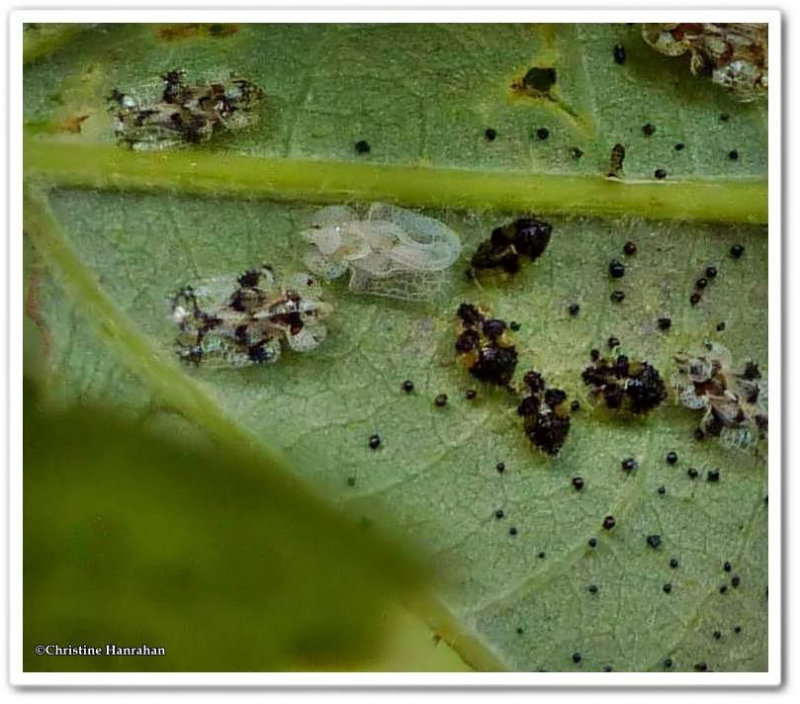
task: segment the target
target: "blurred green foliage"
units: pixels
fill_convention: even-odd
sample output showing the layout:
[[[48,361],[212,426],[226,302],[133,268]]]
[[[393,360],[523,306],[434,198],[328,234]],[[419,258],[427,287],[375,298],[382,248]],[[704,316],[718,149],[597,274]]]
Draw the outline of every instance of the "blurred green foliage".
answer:
[[[418,577],[408,560],[346,520],[333,514],[297,483],[287,479],[245,448],[198,449],[170,441],[118,416],[108,408],[84,406],[56,412],[44,410],[32,392],[25,399],[24,468],[24,665],[26,670],[270,671],[275,670],[358,669],[363,662],[375,659],[385,629],[389,600]],[[36,644],[108,645],[166,647],[165,657],[36,657]]]

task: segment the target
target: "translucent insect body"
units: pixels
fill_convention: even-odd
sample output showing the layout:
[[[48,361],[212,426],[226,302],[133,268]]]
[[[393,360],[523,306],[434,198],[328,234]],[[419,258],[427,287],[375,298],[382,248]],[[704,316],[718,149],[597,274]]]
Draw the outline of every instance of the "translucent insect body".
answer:
[[[302,232],[302,237],[313,246],[304,259],[310,271],[329,279],[339,278],[350,270],[349,289],[354,292],[408,300],[424,300],[433,297],[442,286],[445,272],[459,256],[461,248],[459,236],[439,221],[405,209],[382,203],[373,203],[364,218],[360,219],[355,211],[345,206],[331,206],[318,211],[312,219],[310,228]]]
[[[214,133],[223,129],[238,129],[254,122],[254,109],[261,97],[261,91],[247,80],[239,79],[203,84],[186,84],[182,71],[174,70],[162,75],[163,89],[159,96],[153,95],[149,97],[114,90],[109,99],[110,109],[115,116],[114,131],[119,141],[133,149],[158,149],[185,143],[198,143],[210,139]]]
[[[277,282],[273,270],[266,266],[246,272],[238,277],[212,279],[194,286],[187,286],[175,293],[171,300],[172,317],[179,330],[177,341],[179,359],[188,363],[224,366],[243,366],[278,362],[283,344],[293,351],[303,352],[315,349],[324,339],[327,331],[322,323],[331,313],[332,307],[320,300],[320,290],[313,278],[306,274],[294,274],[282,282]]]
[[[766,434],[768,425],[767,404],[767,387],[756,364],[750,361],[739,368],[733,368],[731,352],[719,343],[706,343],[703,350],[694,355],[682,354],[675,357],[679,369],[671,381],[678,394],[679,403],[685,407],[696,410],[705,410],[700,426],[704,433],[711,436],[720,436],[727,444],[745,447]]]

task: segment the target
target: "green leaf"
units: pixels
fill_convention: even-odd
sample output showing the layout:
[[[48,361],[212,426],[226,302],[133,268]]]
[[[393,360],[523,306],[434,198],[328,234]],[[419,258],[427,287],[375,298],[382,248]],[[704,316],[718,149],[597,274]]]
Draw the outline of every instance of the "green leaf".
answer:
[[[341,520],[273,465],[247,451],[180,446],[186,433],[167,439],[102,407],[85,407],[55,414],[41,411],[33,397],[26,400],[24,502],[24,668],[29,671],[99,670],[226,671],[360,668],[370,661],[380,643],[388,593],[409,582],[413,573],[390,546],[376,544],[357,526]],[[33,650],[38,644],[74,645],[165,648],[164,656],[38,657]]]
[[[674,354],[712,337],[726,345],[737,360],[753,358],[767,374],[767,284],[765,107],[735,104],[714,86],[691,77],[685,62],[655,55],[638,38],[638,28],[621,26],[293,26],[243,26],[223,37],[201,33],[168,42],[151,26],[97,28],[95,40],[33,63],[26,73],[26,120],[55,125],[73,114],[91,112],[80,135],[31,134],[26,146],[26,174],[48,188],[52,218],[35,194],[26,205],[26,224],[35,252],[54,275],[35,282],[36,315],[51,371],[65,400],[110,398],[161,433],[172,411],[221,439],[234,438],[271,457],[286,455],[297,473],[335,504],[370,527],[395,529],[438,570],[439,596],[415,608],[476,669],[549,670],[660,670],[668,657],[673,669],[766,670],[766,463],[758,454],[693,439],[698,415],[670,404],[634,422],[591,409],[579,377],[590,351],[615,334],[631,357],[647,359],[669,378]],[[165,300],[176,287],[209,276],[236,273],[265,260],[288,272],[303,266],[299,231],[321,202],[366,203],[379,197],[420,208],[459,231],[467,256],[493,228],[532,208],[553,223],[553,240],[544,256],[512,279],[467,280],[455,267],[443,297],[426,305],[354,296],[337,282],[325,290],[335,309],[327,341],[313,353],[288,355],[270,369],[181,369],[166,362],[174,338]],[[260,127],[202,148],[134,155],[113,146],[101,96],[177,66],[199,77],[233,69],[264,88],[269,102]],[[547,459],[530,448],[509,393],[480,389],[472,402],[462,392],[476,385],[453,355],[455,309],[461,301],[484,302],[499,318],[519,321],[520,372],[533,367],[582,404],[560,457]],[[508,86],[532,65],[554,65],[558,75],[556,101],[514,97]],[[624,183],[605,181],[610,147],[618,141],[628,145]],[[638,244],[623,280],[611,283],[606,269],[628,239]],[[695,281],[711,262],[721,271],[695,307],[688,303]],[[621,67],[610,56],[614,43],[624,41],[629,60]],[[619,462],[630,455],[640,462],[635,474],[622,473]],[[735,261],[727,252],[733,243],[744,244],[745,256]],[[353,143],[368,139],[371,154],[356,156]],[[704,481],[710,467],[721,467],[721,482]],[[621,305],[608,300],[615,287],[627,291]],[[656,318],[670,315],[671,331],[658,331]],[[651,181],[654,167],[668,170],[666,182]],[[384,441],[376,452],[366,442],[377,431]],[[601,528],[606,514],[618,519],[613,532]],[[551,131],[546,141],[530,137],[542,125]],[[656,532],[663,542],[653,550],[644,538]],[[432,403],[439,392],[450,396],[445,409]],[[407,377],[416,383],[412,395],[399,390]],[[725,560],[742,580],[733,589]],[[640,132],[647,121],[658,128],[650,138]],[[679,453],[676,466],[663,461],[669,450]],[[586,482],[581,493],[571,487],[576,474]],[[577,318],[566,313],[573,301],[582,305]],[[483,136],[488,126],[499,132],[493,143]],[[577,162],[568,152],[575,145],[585,153]],[[60,85],[58,107],[47,97]]]

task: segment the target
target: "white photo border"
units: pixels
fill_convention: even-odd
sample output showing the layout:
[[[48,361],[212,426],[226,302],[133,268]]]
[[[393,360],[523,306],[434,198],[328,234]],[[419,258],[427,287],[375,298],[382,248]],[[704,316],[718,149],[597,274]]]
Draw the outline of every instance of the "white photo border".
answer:
[[[196,9],[86,10],[55,9],[11,11],[8,24],[8,108],[9,316],[9,473],[8,618],[9,682],[15,686],[56,687],[279,687],[402,686],[429,687],[549,687],[554,686],[587,687],[662,686],[679,687],[775,687],[782,683],[782,469],[783,453],[782,422],[782,199],[782,82],[781,13],[777,10],[684,10],[644,10],[402,9],[335,9],[319,7],[311,9],[237,10]],[[688,22],[756,22],[769,24],[769,68],[768,125],[769,161],[769,396],[770,402],[769,493],[771,497],[768,521],[769,537],[768,671],[755,673],[624,673],[555,672],[461,673],[288,672],[282,673],[186,672],[164,673],[53,673],[25,672],[22,668],[22,346],[23,312],[22,217],[23,131],[21,106],[23,97],[22,58],[22,35],[24,23],[126,23],[247,22],[316,23],[362,22],[379,23],[517,23],[524,22],[593,23],[674,21],[676,15]]]

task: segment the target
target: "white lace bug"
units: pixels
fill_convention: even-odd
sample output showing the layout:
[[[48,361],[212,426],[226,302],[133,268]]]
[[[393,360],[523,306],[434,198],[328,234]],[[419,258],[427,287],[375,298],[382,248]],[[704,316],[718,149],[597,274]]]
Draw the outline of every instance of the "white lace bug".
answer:
[[[330,206],[317,211],[301,236],[313,246],[305,258],[306,266],[313,272],[328,279],[338,278],[350,271],[349,289],[355,293],[376,295],[405,300],[426,300],[435,296],[444,283],[445,272],[460,255],[461,245],[459,236],[440,221],[402,208],[383,203],[373,203],[363,219],[348,206]]]

